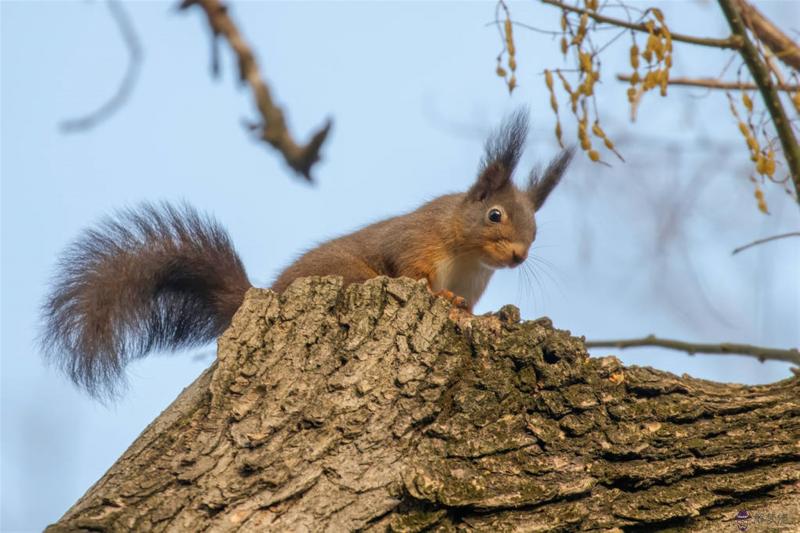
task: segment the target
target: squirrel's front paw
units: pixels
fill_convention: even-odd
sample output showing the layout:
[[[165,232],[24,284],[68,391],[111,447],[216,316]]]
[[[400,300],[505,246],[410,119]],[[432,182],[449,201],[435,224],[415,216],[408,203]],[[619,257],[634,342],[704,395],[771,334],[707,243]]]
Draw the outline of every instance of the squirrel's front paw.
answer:
[[[469,306],[465,298],[462,297],[455,294],[451,291],[446,289],[442,289],[433,293],[437,296],[450,300],[454,307],[465,310],[469,310]]]

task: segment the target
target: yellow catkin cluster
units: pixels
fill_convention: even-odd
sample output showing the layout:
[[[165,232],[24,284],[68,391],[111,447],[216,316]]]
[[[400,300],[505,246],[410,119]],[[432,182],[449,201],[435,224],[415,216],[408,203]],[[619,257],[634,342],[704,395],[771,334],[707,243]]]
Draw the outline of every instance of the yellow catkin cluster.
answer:
[[[506,9],[506,19],[504,22],[503,31],[505,50],[498,55],[497,60],[496,74],[500,77],[504,78],[508,87],[510,94],[517,87],[516,70],[517,66],[515,54],[516,49],[513,37],[513,25],[510,17],[510,13]],[[510,72],[510,77],[508,71],[501,65],[504,51],[508,56],[507,65]]]
[[[796,110],[800,113],[800,89],[793,94],[792,101]]]
[[[765,214],[769,214],[768,207],[764,198],[764,194],[760,187],[756,183],[756,188],[754,194],[757,201],[758,208],[761,212]]]
[[[567,30],[568,26],[567,13],[563,11],[561,18],[560,23],[562,35],[560,42],[562,54],[566,57],[568,52],[569,44],[567,37]]]
[[[569,82],[560,70],[555,70],[558,76],[562,83],[564,91],[569,95],[570,99],[572,112],[577,115],[577,107],[580,94],[575,92],[572,88]]]
[[[578,137],[582,151],[583,149],[591,161],[596,162],[600,162],[600,155],[598,151],[593,148],[590,137],[588,133],[588,121],[589,119],[587,110],[586,101],[583,99],[581,103],[582,107],[582,115],[578,117]]]
[[[654,19],[646,20],[644,24],[648,31],[648,35],[644,50],[640,50],[635,40],[630,49],[630,63],[633,70],[630,81],[631,86],[627,92],[629,101],[632,106],[636,105],[639,93],[643,93],[658,87],[662,96],[666,97],[670,70],[672,66],[672,39],[670,31],[665,23],[663,14],[658,8],[654,8],[649,11]],[[639,72],[640,58],[644,59],[647,63],[647,72],[643,77]]]
[[[593,126],[589,127],[590,118],[588,108],[596,109],[596,105],[588,106],[588,101],[595,98],[595,87],[600,78],[599,63],[587,36],[590,18],[588,12],[599,9],[599,0],[583,0],[587,11],[582,13],[577,21],[577,26],[571,26],[568,12],[564,11],[561,18],[561,51],[567,57],[571,48],[577,63],[577,79],[574,87],[561,70],[545,71],[545,80],[551,96],[551,105],[556,115],[556,137],[563,147],[562,130],[555,94],[554,73],[559,77],[564,91],[569,97],[570,108],[578,123],[578,138],[582,149],[592,161],[600,162],[600,152],[592,147],[591,138],[592,134],[601,139],[605,146],[619,156],[613,143],[603,131],[599,124],[598,117],[594,117]]]
[[[606,148],[614,153],[619,159],[623,159],[620,153],[616,149],[614,144],[601,127],[599,121],[596,119],[592,127],[592,133],[597,137],[602,140]]]
[[[736,120],[740,131],[745,139],[751,158],[754,163],[756,172],[765,178],[772,180],[776,169],[775,151],[772,146],[762,149],[758,141],[755,129],[752,125],[753,107],[753,100],[747,92],[742,92],[742,104],[747,112],[747,122],[742,119],[738,111],[733,97],[728,93],[730,109]],[[763,192],[755,178],[750,177],[755,186],[754,196],[757,202],[758,209],[765,214],[769,213]]]
[[[571,44],[576,46],[576,47],[580,48],[585,38],[588,27],[588,20],[589,18],[587,13],[583,13],[580,18],[578,28],[574,35],[572,39]]]
[[[561,148],[564,148],[564,145],[562,135],[562,130],[559,113],[558,104],[554,87],[552,72],[546,69],[545,72],[545,79],[547,88],[550,94],[550,101],[551,107],[556,117],[556,121],[555,134]]]

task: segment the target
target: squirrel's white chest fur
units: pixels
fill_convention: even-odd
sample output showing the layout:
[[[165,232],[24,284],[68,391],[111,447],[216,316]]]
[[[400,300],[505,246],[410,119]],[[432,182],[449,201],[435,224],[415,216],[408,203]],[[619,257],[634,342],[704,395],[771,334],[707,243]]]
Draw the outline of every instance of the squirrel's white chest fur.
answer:
[[[456,295],[465,298],[470,308],[476,304],[484,291],[495,269],[487,267],[476,258],[468,256],[460,259],[452,258],[441,261],[436,265],[436,274],[433,281],[433,290],[437,291],[445,289],[451,291]]]

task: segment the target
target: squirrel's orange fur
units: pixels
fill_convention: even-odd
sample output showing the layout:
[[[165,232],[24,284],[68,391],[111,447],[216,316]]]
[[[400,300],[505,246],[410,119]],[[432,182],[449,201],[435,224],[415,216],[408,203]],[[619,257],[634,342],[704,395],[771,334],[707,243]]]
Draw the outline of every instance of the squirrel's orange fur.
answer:
[[[98,229],[88,231],[62,256],[60,273],[45,304],[43,342],[50,355],[56,358],[74,381],[96,395],[112,394],[127,362],[158,348],[174,349],[209,342],[226,328],[251,284],[224,228],[187,206],[180,208],[146,205],[104,222]],[[339,275],[347,285],[381,275],[427,280],[431,290],[470,310],[481,296],[495,269],[520,265],[525,260],[536,233],[534,215],[558,183],[573,153],[565,150],[541,175],[533,171],[525,189],[516,188],[511,178],[520,156],[527,132],[527,115],[521,112],[512,116],[488,141],[478,177],[468,192],[441,196],[407,214],[381,221],[313,248],[287,267],[270,287],[280,293],[296,278],[315,275]]]

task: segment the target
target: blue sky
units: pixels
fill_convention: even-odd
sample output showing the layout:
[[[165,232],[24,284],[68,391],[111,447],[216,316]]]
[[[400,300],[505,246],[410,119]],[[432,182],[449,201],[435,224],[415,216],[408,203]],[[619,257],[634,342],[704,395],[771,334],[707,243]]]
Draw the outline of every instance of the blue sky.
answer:
[[[179,13],[167,2],[127,2],[145,52],[140,78],[127,104],[105,123],[86,133],[63,135],[57,122],[92,110],[112,94],[125,68],[126,52],[103,2],[0,2],[2,37],[2,436],[2,530],[38,530],[57,519],[101,475],[154,417],[212,361],[213,346],[181,355],[152,357],[130,367],[130,390],[116,405],[100,406],[43,363],[36,343],[37,311],[59,252],[85,227],[116,208],[147,200],[185,200],[218,217],[230,231],[253,281],[264,287],[294,256],[322,240],[415,207],[438,194],[466,189],[474,178],[484,137],[509,110],[528,105],[534,124],[525,166],[557,153],[541,70],[564,65],[550,36],[517,30],[520,87],[511,98],[493,71],[499,47],[492,2],[339,2],[317,3],[233,2],[233,13],[256,52],[278,101],[285,106],[292,129],[302,140],[328,116],[335,122],[312,188],[295,179],[271,150],[248,137],[241,120],[254,118],[249,93],[237,87],[227,52],[220,81],[209,78],[209,38],[199,12]],[[532,252],[548,264],[535,264],[539,281],[528,285],[517,270],[497,274],[475,312],[486,312],[514,302],[528,319],[547,314],[560,327],[589,338],[658,335],[706,342],[737,341],[783,347],[800,345],[800,247],[796,240],[773,243],[731,258],[730,250],[755,238],[800,228],[800,211],[776,188],[767,190],[772,216],[758,214],[747,177],[747,157],[723,96],[674,89],[669,99],[646,98],[635,125],[628,122],[624,90],[612,75],[628,70],[625,43],[607,52],[598,97],[607,131],[618,139],[628,163],[605,168],[580,159],[538,217],[539,236]],[[788,365],[735,357],[695,356],[655,349],[617,353],[624,361],[722,381],[761,383],[789,377]],[[674,32],[725,36],[726,26],[713,3],[672,2],[662,6]],[[674,75],[717,75],[729,56],[716,51],[677,46]],[[535,3],[511,3],[514,18],[541,27],[558,28],[558,13]],[[777,20],[799,20],[797,4],[769,1],[762,9]],[[565,120],[568,136],[575,128]]]

